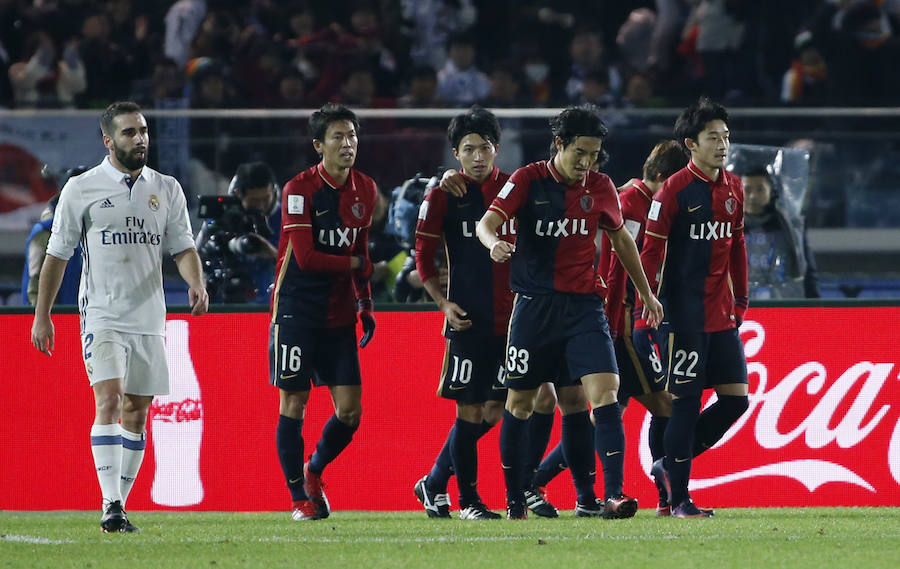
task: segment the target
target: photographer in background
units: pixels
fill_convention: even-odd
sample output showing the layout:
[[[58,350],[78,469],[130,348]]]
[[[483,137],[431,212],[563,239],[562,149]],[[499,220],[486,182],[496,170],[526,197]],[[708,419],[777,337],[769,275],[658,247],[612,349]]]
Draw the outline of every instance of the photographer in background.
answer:
[[[403,250],[407,252],[407,256],[394,282],[393,293],[395,302],[409,303],[422,301],[425,290],[415,265],[415,230],[421,204],[427,191],[438,184],[438,177],[424,177],[420,172],[393,190],[385,232],[393,235]],[[441,277],[446,286],[446,270],[443,269]]]
[[[200,216],[206,218],[196,238],[197,249],[201,258],[211,302],[238,303],[268,303],[270,288],[274,281],[274,263],[277,253],[281,215],[279,189],[271,169],[264,162],[250,162],[239,165],[229,187],[228,196],[200,196]]]
[[[818,286],[815,258],[809,246],[804,217],[792,215],[781,198],[778,181],[771,166],[761,164],[748,167],[741,175],[745,193],[744,210],[744,231],[748,256],[750,297],[756,299],[787,298],[816,298],[821,297]]]

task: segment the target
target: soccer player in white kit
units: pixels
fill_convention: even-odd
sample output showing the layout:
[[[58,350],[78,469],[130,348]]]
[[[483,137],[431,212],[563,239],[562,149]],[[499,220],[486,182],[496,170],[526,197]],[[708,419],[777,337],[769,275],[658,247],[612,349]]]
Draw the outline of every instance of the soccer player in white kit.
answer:
[[[92,453],[103,498],[102,531],[127,533],[139,531],[128,519],[123,508],[144,457],[146,416],[154,395],[168,394],[169,384],[164,342],[165,308],[162,275],[162,252],[173,255],[179,272],[186,282],[193,315],[200,315],[208,311],[208,296],[204,284],[200,260],[195,249],[184,193],[178,181],[146,166],[149,144],[148,126],[139,106],[128,101],[111,104],[100,118],[103,143],[110,153],[99,165],[69,180],[62,190],[41,274],[32,330],[32,345],[49,356],[54,348],[54,327],[49,314],[67,263],[80,240],[84,259],[79,294],[82,348],[86,372],[94,392],[95,420],[91,430]]]

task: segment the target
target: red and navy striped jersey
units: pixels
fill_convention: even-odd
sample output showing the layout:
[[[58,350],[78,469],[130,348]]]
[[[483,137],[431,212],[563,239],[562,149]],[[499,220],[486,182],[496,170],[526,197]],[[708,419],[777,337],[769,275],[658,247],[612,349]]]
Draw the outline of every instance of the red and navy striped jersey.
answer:
[[[710,179],[691,162],[688,166],[671,176],[655,196],[648,215],[645,240],[641,257],[644,270],[653,285],[658,286],[658,295],[664,305],[667,318],[674,330],[715,332],[735,328],[737,320],[742,318],[747,306],[748,285],[747,256],[743,232],[744,191],[740,179],[732,173],[721,169],[717,180]]]
[[[473,325],[462,334],[506,335],[512,306],[513,294],[510,288],[510,263],[494,263],[476,235],[476,225],[510,176],[496,167],[482,185],[467,177],[467,193],[460,199],[436,187],[428,193],[420,209],[416,232],[416,265],[423,282],[437,275],[434,259],[439,242],[443,241],[449,269],[448,299],[457,304],[466,312]],[[515,219],[504,222],[498,230],[498,236],[507,242],[515,243]],[[461,333],[450,328],[445,322],[444,335],[451,338]]]
[[[356,298],[371,298],[369,282],[357,281],[351,268],[351,256],[360,255],[368,258],[368,234],[377,195],[376,183],[369,177],[352,168],[344,185],[338,186],[320,163],[297,175],[284,186],[282,194],[282,230],[276,267],[276,276],[271,308],[273,323],[320,328],[330,328],[351,325],[356,321]]]
[[[594,294],[594,285],[596,244],[595,239],[598,228],[616,230],[622,227],[623,222],[616,189],[609,177],[601,173],[591,172],[582,180],[570,186],[565,184],[553,165],[551,160],[530,164],[515,171],[489,208],[506,220],[517,218],[516,250],[511,259],[511,287],[515,292],[527,294],[545,294],[553,292]]]
[[[633,284],[612,247],[609,237],[604,233],[602,240],[598,272],[605,280],[608,288],[607,295],[606,313],[609,321],[611,337],[616,338],[628,333],[625,324],[626,311],[631,311],[635,308],[636,298]],[[624,225],[640,250],[643,243],[648,211],[652,200],[652,191],[639,179],[634,179],[619,195]],[[639,316],[633,320],[635,328],[646,328],[647,324]]]

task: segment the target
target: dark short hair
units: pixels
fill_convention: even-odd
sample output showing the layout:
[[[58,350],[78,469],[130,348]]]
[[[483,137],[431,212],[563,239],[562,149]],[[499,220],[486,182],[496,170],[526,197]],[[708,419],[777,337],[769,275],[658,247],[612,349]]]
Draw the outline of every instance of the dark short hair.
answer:
[[[129,101],[120,101],[110,104],[104,111],[100,118],[100,126],[102,133],[111,136],[114,130],[113,122],[116,117],[123,114],[141,113],[141,107],[136,103]]]
[[[358,120],[354,112],[345,106],[335,103],[330,102],[323,105],[319,110],[312,113],[309,119],[309,132],[314,140],[323,140],[328,127],[331,123],[339,121],[351,121],[358,135],[360,129]]]
[[[259,161],[253,162],[246,162],[239,165],[232,180],[230,190],[239,196],[243,196],[244,192],[248,189],[252,189],[271,186],[275,187],[276,183],[274,174],[271,169],[266,163]]]
[[[660,174],[664,180],[685,167],[688,157],[685,151],[682,143],[676,140],[669,139],[658,142],[651,151],[643,166],[643,176],[648,179],[655,180]]]
[[[695,141],[708,122],[715,120],[721,120],[727,124],[728,122],[728,113],[724,106],[711,100],[706,97],[701,97],[698,102],[684,109],[676,120],[674,130],[676,138],[683,143],[684,140],[689,138]]]
[[[604,139],[609,132],[603,120],[598,107],[592,104],[584,104],[584,105],[568,107],[558,115],[550,119],[550,125],[553,136],[560,138],[564,147],[569,146],[578,136],[594,137]]]
[[[468,111],[453,118],[448,127],[447,134],[452,148],[457,149],[461,141],[466,135],[474,133],[494,144],[500,144],[501,130],[496,116],[491,112],[475,104]]]

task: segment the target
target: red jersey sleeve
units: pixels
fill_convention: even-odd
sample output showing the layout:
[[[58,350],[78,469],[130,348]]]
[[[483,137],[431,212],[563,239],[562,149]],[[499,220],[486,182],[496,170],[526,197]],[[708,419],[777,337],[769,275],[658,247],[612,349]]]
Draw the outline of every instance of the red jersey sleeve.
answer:
[[[617,189],[610,178],[606,174],[601,174],[596,184],[604,205],[598,222],[600,227],[605,230],[615,231],[622,227],[623,223],[622,210]]]
[[[732,238],[732,248],[730,253],[729,268],[735,300],[735,315],[740,323],[742,321],[749,304],[748,260],[744,232],[744,215],[743,210],[744,194],[742,185],[739,178],[736,178],[740,200],[738,208],[738,220]]]
[[[361,256],[371,263],[369,256],[369,228],[361,229],[356,241],[351,249],[351,254],[355,256]],[[371,277],[367,278],[362,278],[358,275],[358,271],[354,271],[353,284],[357,299],[372,299]]]
[[[517,169],[502,187],[488,209],[498,214],[502,217],[504,222],[514,217],[516,212],[527,200],[530,192],[530,184],[533,177],[530,169],[536,165],[530,165],[530,166]]]
[[[641,257],[642,266],[653,290],[658,290],[665,254],[666,244],[672,223],[679,210],[677,196],[667,181],[654,197],[649,210]]]
[[[351,270],[351,257],[342,255],[331,255],[316,251],[313,244],[312,224],[310,216],[312,205],[311,197],[303,192],[303,185],[292,179],[284,187],[282,197],[282,209],[283,213],[282,230],[283,235],[289,238],[297,262],[301,269],[324,272],[345,272]]]
[[[431,189],[425,197],[419,209],[416,231],[415,249],[416,253],[416,267],[422,282],[439,275],[435,266],[436,252],[442,238],[443,224],[447,209],[447,198],[445,192],[436,187]]]

